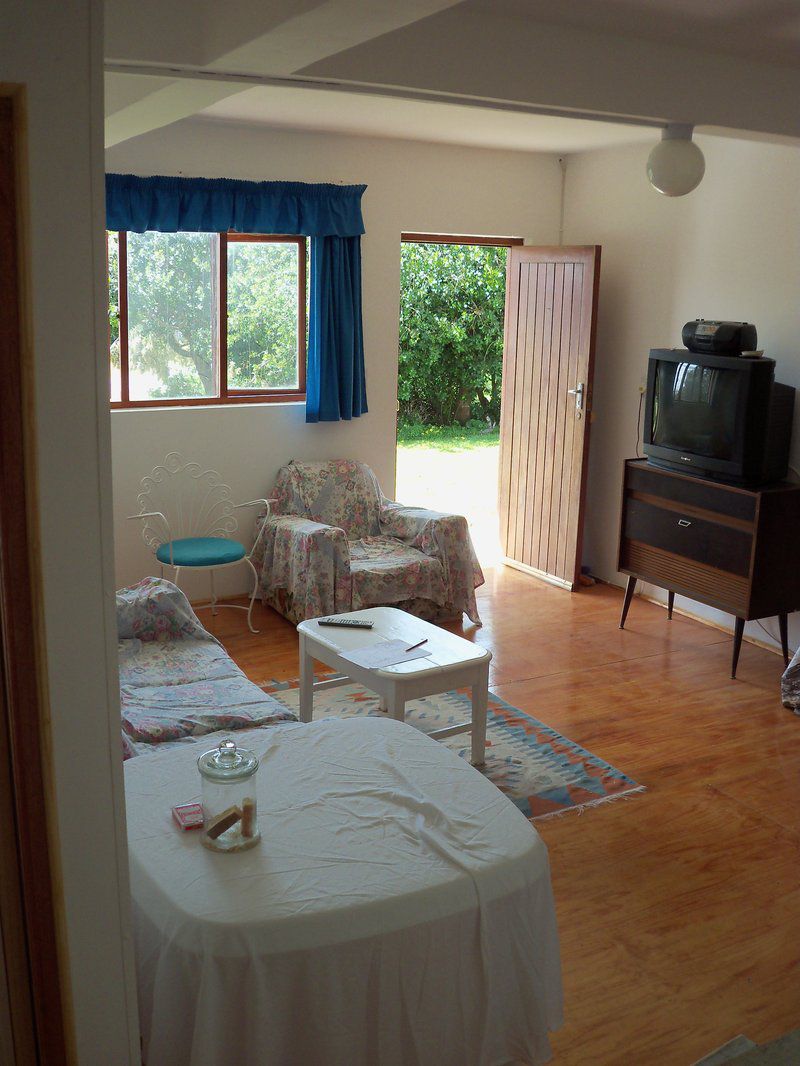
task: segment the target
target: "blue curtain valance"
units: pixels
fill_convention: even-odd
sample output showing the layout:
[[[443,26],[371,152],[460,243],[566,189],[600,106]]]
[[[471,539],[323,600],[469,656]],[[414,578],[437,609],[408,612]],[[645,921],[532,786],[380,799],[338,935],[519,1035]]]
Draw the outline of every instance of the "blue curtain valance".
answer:
[[[350,237],[365,233],[360,201],[366,185],[339,186],[334,184],[272,181],[257,182],[223,178],[219,179],[158,176],[147,177],[114,173],[106,175],[106,224],[108,230],[175,232],[229,232]]]

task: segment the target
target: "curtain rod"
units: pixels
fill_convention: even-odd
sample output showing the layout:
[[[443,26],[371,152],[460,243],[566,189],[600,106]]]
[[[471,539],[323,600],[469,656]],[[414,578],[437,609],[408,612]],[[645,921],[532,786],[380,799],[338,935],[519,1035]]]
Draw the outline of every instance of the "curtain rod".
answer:
[[[494,110],[549,117],[566,118],[650,128],[656,130],[665,128],[669,123],[663,119],[537,105],[519,101],[371,83],[352,80],[315,77],[304,75],[266,75],[257,73],[216,70],[197,66],[108,60],[104,65],[105,72],[130,75],[246,84],[255,87],[262,86],[290,87],[379,96],[398,99],[478,107]]]

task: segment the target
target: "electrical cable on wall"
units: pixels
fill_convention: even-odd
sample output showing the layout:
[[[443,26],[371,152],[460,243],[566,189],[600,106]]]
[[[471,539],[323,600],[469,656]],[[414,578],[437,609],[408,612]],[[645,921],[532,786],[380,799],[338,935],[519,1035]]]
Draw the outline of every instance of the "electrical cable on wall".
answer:
[[[559,157],[558,162],[561,172],[560,195],[559,221],[558,242],[558,246],[563,246],[564,242],[565,195],[567,164],[565,157]]]
[[[777,643],[780,643],[780,640],[773,635],[762,622],[761,620],[756,620],[758,625],[769,638]]]

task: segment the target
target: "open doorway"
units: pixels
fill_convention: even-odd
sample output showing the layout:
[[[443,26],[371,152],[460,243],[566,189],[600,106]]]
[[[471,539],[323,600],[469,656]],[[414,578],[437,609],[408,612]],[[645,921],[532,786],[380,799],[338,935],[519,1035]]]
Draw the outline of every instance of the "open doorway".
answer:
[[[485,567],[497,565],[503,557],[499,532],[498,493],[503,352],[508,249],[523,242],[521,238],[462,236],[439,234],[403,233],[401,239],[401,290],[398,389],[397,500],[465,515],[480,563]]]
[[[402,234],[398,414],[397,499],[466,516],[481,565],[507,564],[571,591],[578,585],[581,561],[600,259],[600,246],[523,247],[520,239]]]

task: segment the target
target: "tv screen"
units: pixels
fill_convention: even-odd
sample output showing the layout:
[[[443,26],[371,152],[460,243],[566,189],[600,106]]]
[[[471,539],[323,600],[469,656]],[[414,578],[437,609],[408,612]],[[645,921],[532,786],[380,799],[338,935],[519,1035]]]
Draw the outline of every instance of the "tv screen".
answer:
[[[653,393],[652,444],[718,460],[733,460],[737,445],[737,420],[741,388],[747,385],[746,376],[736,371],[692,362],[676,362],[657,360]]]
[[[786,477],[794,403],[794,389],[774,381],[775,360],[690,352],[684,349],[651,349],[645,397],[644,450],[649,461],[664,468],[701,477],[712,477],[743,485],[765,484]]]

